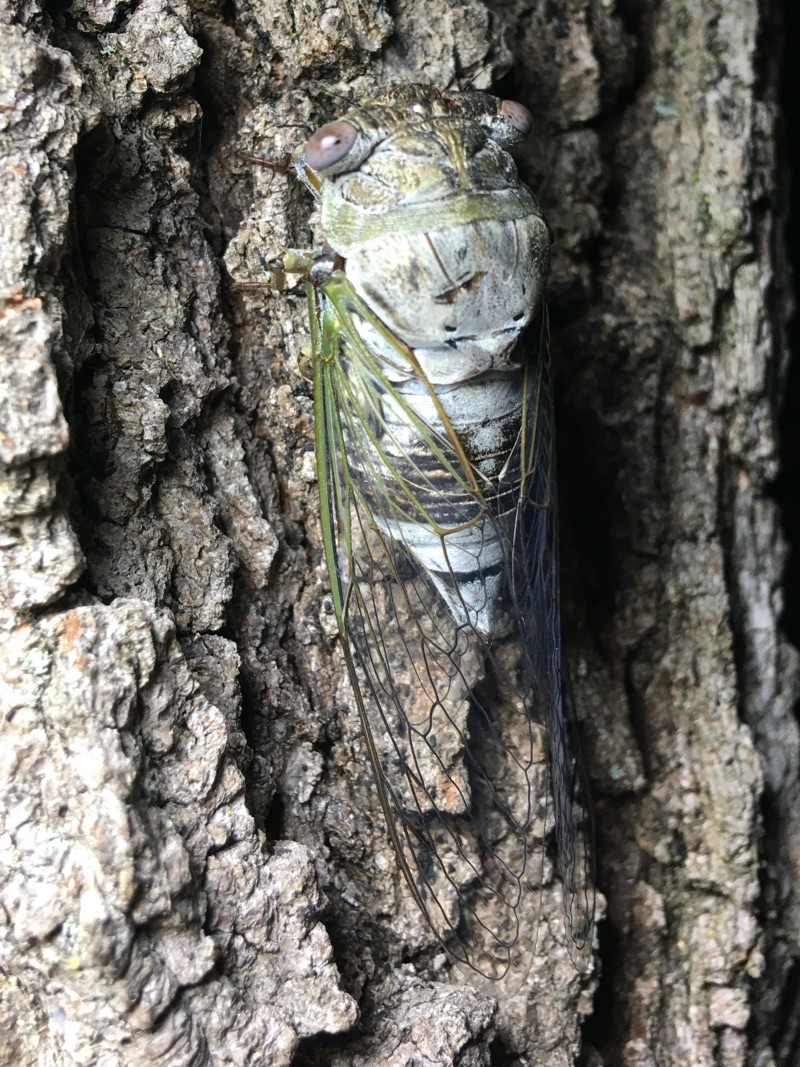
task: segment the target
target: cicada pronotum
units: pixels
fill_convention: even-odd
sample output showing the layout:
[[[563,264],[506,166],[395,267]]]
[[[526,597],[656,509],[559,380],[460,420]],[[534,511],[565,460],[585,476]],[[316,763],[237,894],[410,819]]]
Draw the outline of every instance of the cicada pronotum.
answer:
[[[398,88],[318,129],[295,159],[295,169],[319,202],[324,247],[320,252],[287,252],[278,269],[306,276],[312,339],[316,446],[324,544],[336,617],[388,829],[410,892],[451,956],[494,978],[506,972],[521,942],[534,937],[522,903],[540,891],[549,822],[553,822],[571,954],[579,960],[591,940],[594,900],[588,798],[561,639],[556,485],[545,293],[551,237],[533,195],[521,181],[508,150],[531,132],[532,118],[523,106],[475,91],[456,93],[417,86]]]

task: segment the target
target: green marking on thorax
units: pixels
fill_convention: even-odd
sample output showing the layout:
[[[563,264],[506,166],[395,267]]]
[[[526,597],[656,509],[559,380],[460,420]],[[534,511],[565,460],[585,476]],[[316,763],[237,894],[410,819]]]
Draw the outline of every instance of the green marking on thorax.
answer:
[[[338,250],[351,252],[355,248],[391,234],[409,235],[486,220],[507,221],[541,214],[532,195],[525,187],[483,192],[470,192],[430,204],[403,204],[393,208],[383,206],[373,214],[360,207],[342,200],[337,196],[332,183],[324,183],[322,197],[322,221],[327,240]]]

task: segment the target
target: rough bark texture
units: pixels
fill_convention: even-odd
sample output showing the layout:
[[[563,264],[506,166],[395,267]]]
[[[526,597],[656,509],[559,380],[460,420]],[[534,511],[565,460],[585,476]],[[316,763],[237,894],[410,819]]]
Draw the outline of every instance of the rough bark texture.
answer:
[[[89,0],[46,8],[5,1],[0,29],[0,332],[0,565],[4,615],[0,762],[0,1063],[28,1064],[573,1064],[582,1045],[586,1063],[630,1067],[793,1064],[798,1054],[784,1004],[789,969],[800,952],[800,799],[796,656],[779,631],[783,545],[769,486],[776,473],[776,411],[785,370],[786,288],[775,132],[780,30],[770,6],[749,0],[626,4],[612,0],[364,2],[119,3]],[[532,107],[539,131],[519,162],[555,233],[551,312],[558,399],[568,641],[596,803],[600,887],[608,902],[595,975],[580,979],[552,931],[521,990],[473,986],[436,953],[396,873],[329,619],[316,508],[311,400],[300,351],[307,338],[303,295],[234,292],[284,247],[309,243],[307,198],[287,177],[242,158],[245,152],[279,159],[349,101],[394,80],[454,84],[472,78]]]

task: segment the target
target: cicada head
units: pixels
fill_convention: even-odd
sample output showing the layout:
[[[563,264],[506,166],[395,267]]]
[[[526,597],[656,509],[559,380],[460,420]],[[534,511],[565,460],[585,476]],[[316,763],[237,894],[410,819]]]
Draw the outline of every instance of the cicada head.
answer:
[[[305,164],[319,177],[330,177],[358,169],[379,143],[402,129],[441,119],[474,124],[481,128],[490,139],[503,148],[511,147],[525,139],[533,130],[533,117],[525,106],[515,101],[503,100],[481,92],[447,93],[429,86],[413,85],[397,87],[375,102],[349,111],[342,118],[323,125],[309,138],[304,151]]]

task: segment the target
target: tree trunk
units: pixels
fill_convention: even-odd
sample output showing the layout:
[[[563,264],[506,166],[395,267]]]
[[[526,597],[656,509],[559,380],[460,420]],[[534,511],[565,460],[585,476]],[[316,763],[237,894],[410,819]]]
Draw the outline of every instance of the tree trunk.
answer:
[[[147,0],[133,6],[88,0],[41,10],[23,0],[4,6],[0,63],[3,382],[0,386],[4,629],[2,652],[0,1062],[12,1064],[575,1064],[639,1067],[794,1064],[800,1055],[790,1009],[794,961],[800,953],[800,846],[796,654],[780,631],[784,547],[770,487],[777,473],[776,412],[786,370],[787,275],[776,129],[782,35],[776,6],[751,0],[520,2],[361,0],[186,5]],[[576,972],[554,925],[521,986],[471,982],[431,948],[391,854],[330,615],[315,488],[312,400],[301,351],[309,335],[303,294],[236,291],[285,248],[309,245],[309,197],[285,174],[245,157],[283,158],[317,126],[396,81],[484,87],[530,106],[538,128],[518,162],[555,234],[549,310],[557,397],[566,634],[595,805],[599,888],[607,902],[592,975]]]

